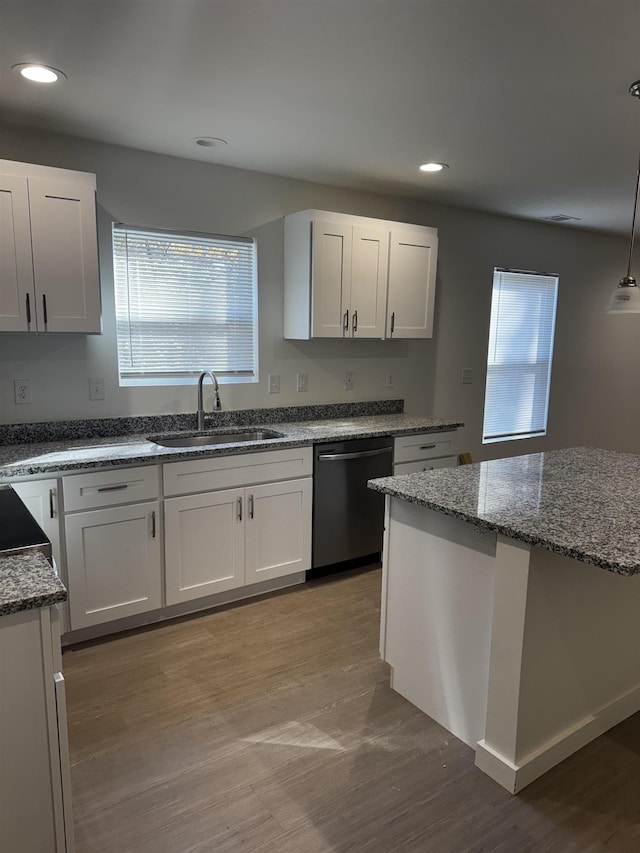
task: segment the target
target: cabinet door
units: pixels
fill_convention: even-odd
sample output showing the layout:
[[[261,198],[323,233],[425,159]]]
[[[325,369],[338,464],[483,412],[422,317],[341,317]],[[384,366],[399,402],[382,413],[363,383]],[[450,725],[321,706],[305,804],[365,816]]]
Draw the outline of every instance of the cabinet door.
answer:
[[[456,456],[448,456],[440,458],[417,460],[410,462],[395,464],[393,470],[394,476],[398,476],[406,474],[417,473],[429,471],[447,467],[455,467],[457,463]]]
[[[12,487],[51,542],[53,556],[62,579],[66,583],[60,551],[60,535],[58,501],[58,481],[54,479],[47,479],[26,482],[12,483]]]
[[[195,599],[244,585],[244,489],[230,489],[203,494],[165,499],[165,555],[166,601],[168,605]]]
[[[67,515],[65,519],[71,629],[75,630],[156,609],[161,606],[161,570],[160,547],[161,535],[159,503],[155,501]]]
[[[33,275],[27,181],[24,177],[0,175],[0,331],[27,331],[31,328],[35,328],[35,318],[33,300]],[[33,322],[32,326],[28,321],[29,315]]]
[[[375,228],[355,227],[353,231],[350,298],[351,316],[350,320],[351,336],[358,338],[384,338],[389,237],[388,232]]]
[[[59,490],[58,479],[47,479],[16,483],[12,483],[13,488],[51,542],[53,556],[58,573],[64,585],[68,588],[68,582],[65,562],[62,559],[59,502]],[[59,605],[61,616],[61,630],[64,634],[69,628],[68,606],[66,602]]]
[[[311,565],[311,522],[312,482],[311,478],[296,480],[247,488],[246,545],[245,579],[247,584],[308,570]]]
[[[29,178],[29,197],[37,321],[39,330],[54,332],[100,332],[100,302],[95,201],[94,190],[80,183],[53,180],[44,178]]]
[[[390,241],[387,313],[387,338],[431,338],[433,333],[433,320],[435,293],[435,280],[437,256],[437,238],[426,235],[422,239],[415,230],[392,229]]]
[[[349,284],[351,272],[351,250],[352,230],[351,226],[315,220],[312,225],[312,337],[329,338],[342,338],[347,332],[348,323],[345,316],[349,306]]]

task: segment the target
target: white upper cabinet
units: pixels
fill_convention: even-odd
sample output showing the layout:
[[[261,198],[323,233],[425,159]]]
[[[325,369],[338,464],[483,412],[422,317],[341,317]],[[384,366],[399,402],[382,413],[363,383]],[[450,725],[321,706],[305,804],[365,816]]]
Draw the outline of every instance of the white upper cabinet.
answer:
[[[394,226],[391,232],[390,243],[387,306],[387,338],[431,338],[433,334],[436,270],[438,241],[436,229],[417,227]]]
[[[437,229],[316,210],[307,210],[285,217],[285,298],[284,337],[294,339],[327,338],[381,338],[390,337],[417,338],[432,336],[437,252]]]
[[[361,338],[384,338],[385,311],[389,238],[387,231],[383,228],[354,226],[352,240],[352,257],[350,291],[350,317],[348,317],[352,337]]]
[[[0,331],[67,332],[100,333],[100,299],[95,200],[95,175],[7,161],[0,161]]]
[[[350,282],[352,229],[349,225],[334,224],[318,220],[311,223],[311,243],[312,249],[310,274],[313,282],[311,315],[312,329],[312,337],[344,337],[343,311],[348,311]],[[306,263],[308,267],[309,255],[306,253]]]

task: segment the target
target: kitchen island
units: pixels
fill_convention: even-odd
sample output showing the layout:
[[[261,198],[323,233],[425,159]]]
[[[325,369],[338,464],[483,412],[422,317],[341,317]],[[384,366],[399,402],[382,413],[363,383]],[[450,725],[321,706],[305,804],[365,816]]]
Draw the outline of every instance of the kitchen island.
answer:
[[[640,483],[640,456],[594,449],[575,448],[371,481],[369,486],[387,495],[380,654],[391,666],[393,688],[475,750],[477,766],[513,793],[519,790],[585,744],[640,709],[640,519],[636,505]]]
[[[50,544],[19,498],[10,487],[0,485],[0,685],[0,846],[3,851],[45,851],[53,853],[72,853],[74,846],[64,680],[62,672],[58,605],[66,600],[68,594],[52,566]]]

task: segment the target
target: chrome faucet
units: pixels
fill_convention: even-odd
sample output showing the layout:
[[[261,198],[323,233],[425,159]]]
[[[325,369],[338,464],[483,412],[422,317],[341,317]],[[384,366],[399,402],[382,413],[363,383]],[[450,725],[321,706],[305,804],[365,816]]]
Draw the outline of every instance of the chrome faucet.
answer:
[[[208,376],[212,381],[214,389],[214,411],[219,411],[221,408],[218,380],[213,372],[209,370],[205,370],[200,375],[198,381],[198,398],[197,421],[197,430],[203,430],[205,426],[205,416],[203,398],[203,385],[204,379]]]

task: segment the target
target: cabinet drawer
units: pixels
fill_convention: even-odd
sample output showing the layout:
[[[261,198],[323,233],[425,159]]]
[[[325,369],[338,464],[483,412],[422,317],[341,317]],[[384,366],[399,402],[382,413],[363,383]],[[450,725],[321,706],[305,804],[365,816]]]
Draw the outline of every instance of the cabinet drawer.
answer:
[[[429,432],[397,437],[394,443],[394,464],[417,460],[435,458],[450,455],[455,455],[455,432]]]
[[[448,467],[456,466],[457,459],[452,455],[433,459],[423,460],[415,460],[411,462],[407,462],[394,465],[394,476],[399,476],[405,474],[416,473]]]
[[[140,467],[114,470],[94,471],[82,474],[70,475],[63,478],[64,509],[68,512],[155,499],[159,497],[159,466],[142,466]]]
[[[167,496],[193,493],[309,476],[312,472],[312,447],[300,447],[280,450],[238,455],[222,456],[165,464],[163,468],[164,492]]]

